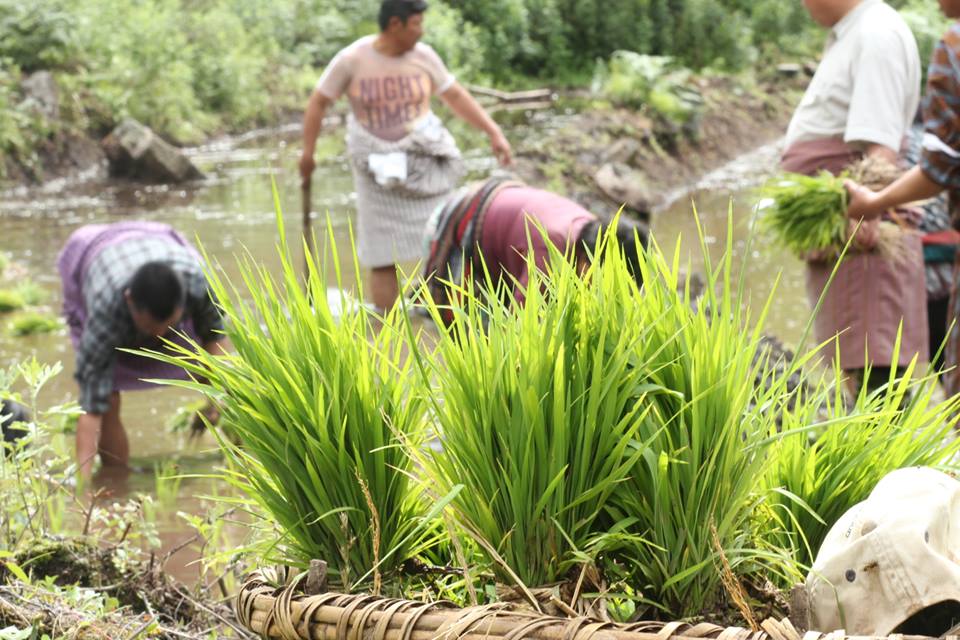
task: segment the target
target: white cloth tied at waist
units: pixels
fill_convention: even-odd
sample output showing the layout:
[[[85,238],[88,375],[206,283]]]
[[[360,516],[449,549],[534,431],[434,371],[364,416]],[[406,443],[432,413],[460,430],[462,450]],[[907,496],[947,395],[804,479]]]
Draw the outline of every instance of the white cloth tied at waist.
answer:
[[[375,136],[365,129],[351,114],[348,118],[347,133],[347,143],[348,153],[356,169],[369,174],[380,187],[415,197],[429,197],[446,193],[456,186],[465,173],[465,168],[461,154],[452,136],[436,115],[431,112],[419,121],[413,131],[405,137],[396,141],[386,141]]]

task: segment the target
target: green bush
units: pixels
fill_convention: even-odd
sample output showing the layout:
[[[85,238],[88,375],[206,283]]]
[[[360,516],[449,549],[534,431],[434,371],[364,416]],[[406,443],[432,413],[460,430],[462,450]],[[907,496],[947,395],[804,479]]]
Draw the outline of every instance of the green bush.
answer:
[[[749,49],[750,35],[749,25],[744,17],[739,13],[732,15],[719,0],[686,0],[678,17],[676,29],[672,43],[672,53],[685,64],[696,69],[708,67],[733,70],[742,68],[752,61],[752,53]]]
[[[746,13],[749,17],[752,42],[764,62],[775,62],[786,56],[800,56],[815,57],[820,51],[826,32],[814,23],[801,3],[786,3],[779,0],[759,0],[746,8]]]
[[[927,68],[932,56],[933,50],[952,22],[945,17],[936,4],[915,1],[906,2],[904,7],[900,9],[901,14],[909,26],[917,40],[922,68],[924,83],[927,75]]]
[[[0,58],[11,58],[25,72],[62,67],[73,61],[77,49],[73,37],[78,27],[76,15],[67,10],[67,0],[36,0],[32,2],[24,2],[17,0],[0,0]]]
[[[698,91],[690,85],[691,73],[688,69],[676,66],[673,59],[668,57],[644,55],[629,51],[617,51],[612,55],[609,65],[598,64],[594,79],[594,88],[615,104],[637,109],[645,106],[672,122],[683,123],[691,119],[702,107],[703,101]]]

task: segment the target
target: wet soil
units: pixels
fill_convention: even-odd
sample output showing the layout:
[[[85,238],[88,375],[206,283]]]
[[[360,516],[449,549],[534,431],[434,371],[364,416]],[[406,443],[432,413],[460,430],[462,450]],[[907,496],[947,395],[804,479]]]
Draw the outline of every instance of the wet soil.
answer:
[[[689,191],[701,177],[747,152],[782,137],[802,88],[802,81],[772,81],[757,85],[730,78],[700,78],[697,87],[704,99],[703,114],[689,125],[678,125],[641,111],[608,108],[583,110],[558,117],[553,127],[537,130],[541,135],[513,140],[517,151],[516,172],[530,184],[545,185],[572,196],[599,213],[615,210],[622,204],[605,195],[596,182],[597,171],[606,163],[620,163],[638,171],[651,210],[662,210],[681,193]]]

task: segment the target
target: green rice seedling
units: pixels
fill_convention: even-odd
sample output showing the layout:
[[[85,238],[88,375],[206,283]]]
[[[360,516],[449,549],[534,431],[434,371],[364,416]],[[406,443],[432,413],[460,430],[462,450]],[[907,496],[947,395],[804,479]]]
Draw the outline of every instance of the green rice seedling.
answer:
[[[688,303],[689,294],[678,291],[680,242],[670,263],[657,247],[649,251],[641,266],[644,276],[644,296],[626,303],[640,306],[642,323],[653,328],[652,334],[635,348],[637,361],[649,362],[646,383],[665,391],[648,395],[644,402],[653,420],[643,422],[636,440],[648,443],[628,477],[607,505],[617,533],[624,536],[611,551],[625,567],[628,582],[641,595],[640,602],[674,618],[698,615],[714,606],[722,596],[721,559],[725,558],[736,575],[750,574],[760,567],[777,572],[790,570],[789,560],[774,550],[758,546],[750,530],[754,512],[766,498],[757,485],[771,463],[768,450],[776,438],[776,415],[790,396],[786,382],[804,362],[802,358],[780,370],[755,355],[761,343],[763,321],[774,294],[755,317],[749,312],[742,276],[734,280],[730,251],[714,270],[701,235],[701,248],[706,265],[706,297],[694,311]],[[727,246],[732,247],[732,219],[729,223]]]
[[[206,400],[198,399],[189,402],[177,408],[173,414],[169,417],[166,423],[166,427],[173,433],[184,433],[189,432],[196,419],[198,413],[204,409],[207,405]]]
[[[916,370],[913,363],[903,373],[903,377],[888,379],[886,387],[872,394],[862,391],[851,408],[847,408],[838,384],[831,389],[824,383],[794,409],[783,414],[784,436],[775,446],[771,457],[775,461],[766,480],[771,492],[771,516],[777,524],[762,527],[773,545],[792,549],[801,573],[809,568],[830,527],[851,507],[865,499],[882,477],[893,470],[913,466],[928,466],[955,469],[960,443],[954,433],[960,413],[960,396],[939,403],[935,400],[936,374],[914,380]],[[843,371],[835,370],[837,380],[842,379]]]
[[[22,300],[25,306],[35,306],[43,304],[48,300],[49,296],[48,291],[29,278],[17,286],[16,292]]]
[[[24,301],[21,295],[16,291],[5,289],[0,289],[0,313],[5,313],[20,310],[24,305]]]
[[[61,320],[56,316],[35,312],[25,312],[16,316],[10,323],[10,333],[18,337],[48,333],[58,331],[63,326]]]
[[[348,314],[336,320],[328,307],[323,260],[309,255],[306,282],[282,239],[279,253],[282,271],[277,279],[249,256],[239,262],[240,284],[230,284],[221,268],[208,270],[209,283],[225,314],[226,331],[235,353],[218,357],[184,348],[176,357],[153,353],[155,358],[180,364],[207,384],[169,381],[172,385],[199,390],[221,408],[223,422],[240,444],[214,430],[231,466],[226,477],[271,514],[286,535],[282,545],[287,561],[305,564],[314,557],[329,562],[332,582],[339,589],[352,590],[362,586],[378,591],[381,578],[392,574],[430,540],[430,509],[422,503],[411,479],[412,464],[398,440],[417,446],[424,440],[424,408],[417,377],[411,374],[396,312],[378,321],[367,313]],[[332,228],[328,228],[332,264],[338,265]],[[280,239],[285,237],[277,202]],[[438,511],[445,505],[442,499],[431,507]]]
[[[179,466],[175,460],[169,459],[154,464],[155,486],[155,490],[157,501],[162,507],[168,510],[173,510],[180,495],[180,489],[184,476],[181,475]]]
[[[622,490],[629,471],[644,450],[638,434],[649,418],[638,400],[658,390],[643,378],[647,363],[637,359],[637,343],[650,339],[652,329],[643,323],[637,305],[615,300],[639,301],[640,295],[615,242],[608,238],[599,249],[607,258],[592,265],[583,278],[562,254],[554,249],[548,275],[540,274],[531,259],[524,304],[518,306],[496,286],[488,273],[482,285],[465,284],[462,291],[463,306],[455,308],[452,323],[440,333],[434,358],[421,359],[421,373],[431,384],[432,406],[442,451],[410,450],[422,462],[429,485],[441,496],[463,486],[450,505],[451,517],[480,547],[499,582],[517,586],[530,601],[535,599],[527,587],[537,587],[576,578],[581,570],[590,573],[589,547],[610,527],[603,508],[612,495]],[[426,307],[439,326],[444,326],[438,306],[428,299]]]
[[[763,226],[779,243],[799,256],[831,248],[841,248],[847,243],[847,193],[843,183],[845,176],[836,177],[825,171],[816,176],[788,173],[767,183],[762,190],[762,196],[771,200],[771,205],[764,210],[761,220]]]

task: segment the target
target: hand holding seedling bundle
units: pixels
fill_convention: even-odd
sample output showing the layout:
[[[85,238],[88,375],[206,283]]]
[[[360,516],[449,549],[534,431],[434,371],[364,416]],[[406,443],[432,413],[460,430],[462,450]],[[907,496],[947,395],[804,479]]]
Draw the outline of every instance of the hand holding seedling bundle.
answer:
[[[877,188],[893,182],[900,172],[894,165],[876,158],[866,158],[836,177],[825,170],[816,176],[787,173],[767,184],[761,193],[772,202],[764,211],[762,223],[778,242],[800,257],[817,260],[839,255],[852,237],[850,251],[876,251],[890,259],[899,259],[903,251],[901,242],[904,231],[899,225],[889,221],[863,220],[848,215],[849,198],[846,184],[852,180]]]
[[[799,256],[805,256],[833,248],[843,248],[847,239],[847,219],[845,215],[847,204],[847,194],[842,177],[836,177],[825,171],[814,177],[799,174],[787,173],[767,184],[763,190],[763,196],[772,200],[762,219],[763,226],[783,245]]]

